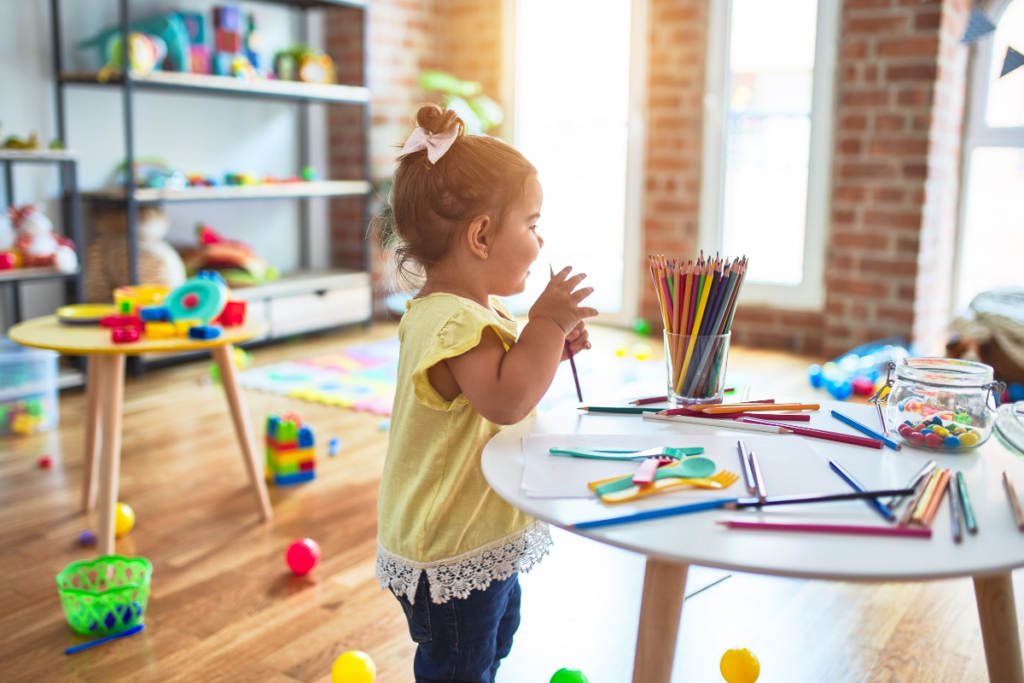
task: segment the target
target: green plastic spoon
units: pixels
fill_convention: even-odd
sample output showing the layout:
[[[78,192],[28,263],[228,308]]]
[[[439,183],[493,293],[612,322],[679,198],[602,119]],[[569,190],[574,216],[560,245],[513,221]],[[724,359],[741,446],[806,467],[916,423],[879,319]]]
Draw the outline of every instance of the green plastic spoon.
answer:
[[[610,460],[643,460],[651,457],[668,456],[680,460],[685,456],[697,455],[704,452],[704,447],[678,448],[659,447],[641,451],[631,450],[599,450],[564,448],[550,448],[550,454],[584,458]]]
[[[677,465],[658,468],[654,478],[656,480],[667,478],[706,478],[714,474],[716,467],[715,463],[710,459],[701,457],[696,457],[681,461]],[[634,485],[632,481],[632,475],[628,475],[620,479],[598,486],[594,491],[600,496],[626,489]]]

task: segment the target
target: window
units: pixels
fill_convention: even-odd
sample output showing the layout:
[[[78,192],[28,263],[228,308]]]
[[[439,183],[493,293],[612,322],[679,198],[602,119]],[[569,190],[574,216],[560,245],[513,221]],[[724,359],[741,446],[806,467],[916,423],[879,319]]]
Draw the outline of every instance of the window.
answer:
[[[707,252],[750,256],[750,271],[742,295],[745,303],[768,303],[791,308],[820,309],[823,299],[823,251],[828,222],[828,207],[836,36],[839,22],[839,0],[735,0],[711,5],[705,115],[700,246]]]
[[[997,24],[997,31],[976,42],[972,53],[971,88],[963,156],[964,164],[960,224],[954,304],[958,308],[966,307],[977,294],[988,289],[1022,283],[1019,261],[1024,249],[1024,204],[1019,200],[1024,193],[1024,67],[1000,77],[1008,45],[1012,41],[1017,49],[1024,49],[1024,0],[1003,0],[995,2],[989,15]]]
[[[611,0],[601,3],[599,11],[574,0],[515,0],[514,143],[536,167],[545,193],[538,229],[546,244],[528,280],[526,292],[509,303],[525,309],[549,281],[548,262],[556,271],[567,265],[588,275],[587,284],[596,288],[587,303],[601,311],[606,322],[628,322],[636,313],[641,215],[643,134],[641,110],[644,101],[646,50],[646,1]]]

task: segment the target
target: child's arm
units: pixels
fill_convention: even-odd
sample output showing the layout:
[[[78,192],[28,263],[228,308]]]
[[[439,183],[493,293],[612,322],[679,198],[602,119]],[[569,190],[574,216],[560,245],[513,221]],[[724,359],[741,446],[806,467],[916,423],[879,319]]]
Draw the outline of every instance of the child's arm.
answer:
[[[476,410],[486,419],[499,424],[513,424],[527,417],[547,390],[563,357],[565,339],[581,325],[583,319],[597,315],[596,309],[578,306],[580,302],[592,293],[592,287],[572,291],[585,278],[582,274],[566,279],[569,268],[555,275],[529,312],[530,321],[524,328],[516,344],[507,353],[495,332],[488,328],[483,334],[479,345],[460,356],[447,359],[446,363],[459,387]],[[583,328],[571,341],[574,353],[588,343]]]

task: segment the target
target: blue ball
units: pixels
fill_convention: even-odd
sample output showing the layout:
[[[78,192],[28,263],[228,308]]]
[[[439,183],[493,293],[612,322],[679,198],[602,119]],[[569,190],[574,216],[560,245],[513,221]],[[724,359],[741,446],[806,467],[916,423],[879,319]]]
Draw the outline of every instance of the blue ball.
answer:
[[[945,438],[943,442],[944,446],[947,448],[953,449],[961,447],[961,442],[959,438],[951,435],[951,436]]]
[[[1008,390],[1011,401],[1015,402],[1024,400],[1024,385],[1017,383],[1013,383],[1009,385]]]
[[[824,380],[821,366],[817,364],[813,364],[808,367],[808,377],[811,385],[815,388],[821,388],[823,384]]]
[[[853,390],[851,381],[838,381],[836,382],[827,382],[826,387],[829,393],[837,400],[847,400],[852,394]]]

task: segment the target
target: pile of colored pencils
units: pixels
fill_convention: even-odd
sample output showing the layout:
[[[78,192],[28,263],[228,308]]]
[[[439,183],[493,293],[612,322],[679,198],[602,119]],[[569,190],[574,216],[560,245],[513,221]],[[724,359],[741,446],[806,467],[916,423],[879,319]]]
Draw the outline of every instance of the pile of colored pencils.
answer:
[[[729,332],[748,263],[748,259],[705,259],[702,252],[696,263],[666,258],[660,255],[649,255],[650,268],[662,311],[664,329],[671,334],[666,352],[671,370],[671,386],[674,394],[690,398],[712,398],[724,380],[724,346],[721,336]]]

